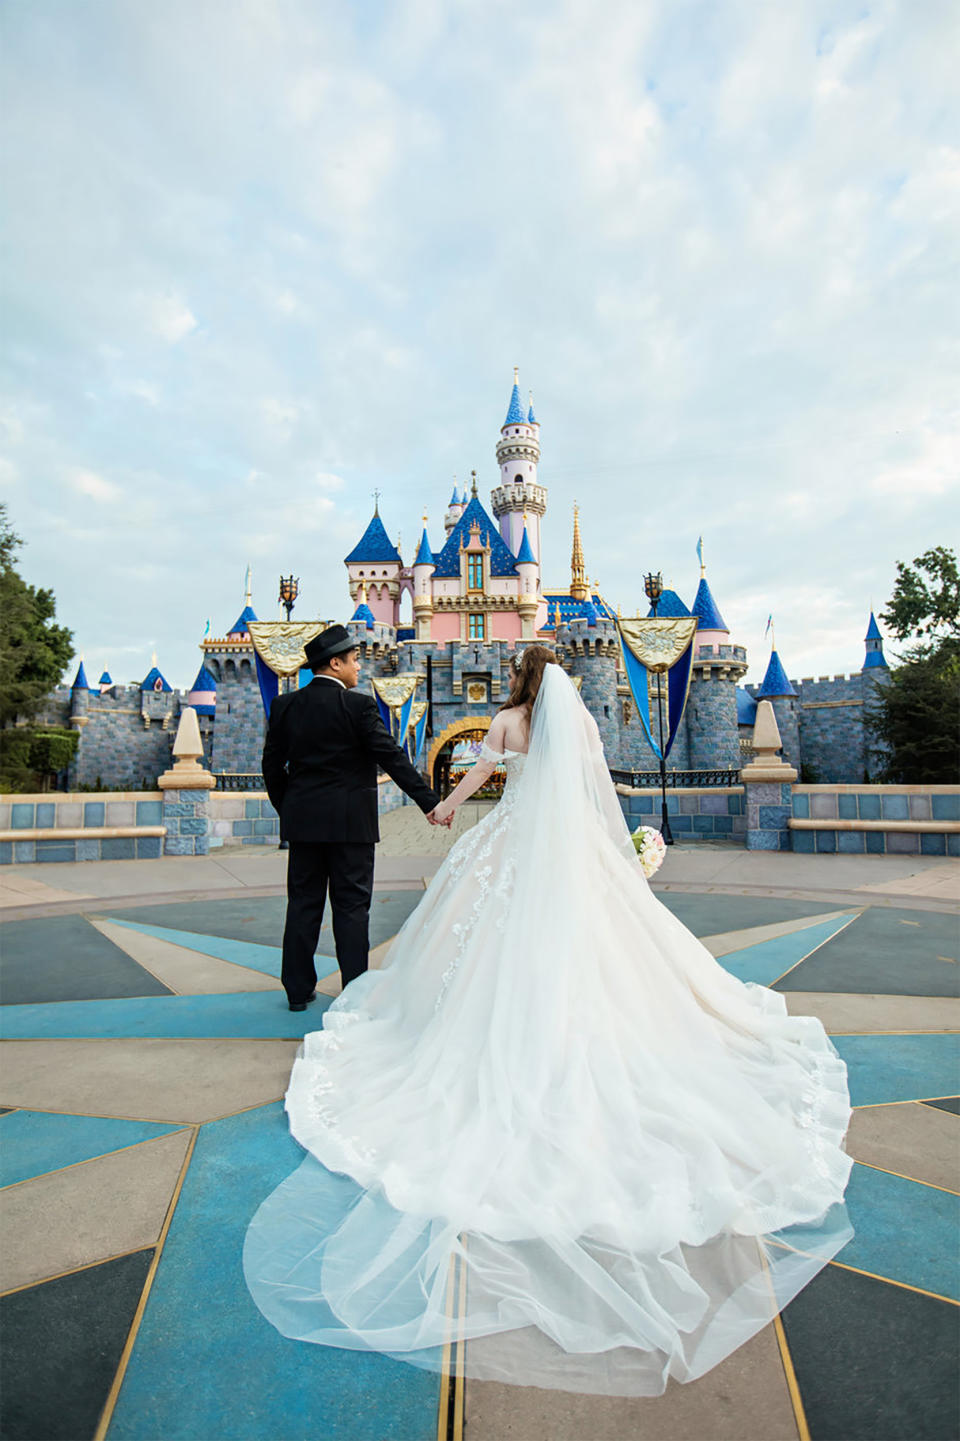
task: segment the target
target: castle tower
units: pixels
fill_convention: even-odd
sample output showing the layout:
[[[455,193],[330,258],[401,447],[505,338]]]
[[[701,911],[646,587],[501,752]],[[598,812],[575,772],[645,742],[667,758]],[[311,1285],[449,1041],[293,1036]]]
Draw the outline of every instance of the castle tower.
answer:
[[[466,490],[460,494],[455,484],[444,518],[444,527],[447,537],[461,517],[468,501]]]
[[[412,566],[414,587],[413,600],[413,610],[417,641],[430,640],[433,611],[432,578],[436,567],[426,528],[427,518],[426,513],[423,517],[423,529],[418,549]]]
[[[706,580],[704,565],[701,560],[701,577],[691,612],[698,619],[698,629],[693,641],[694,656],[686,710],[689,768],[696,770],[739,770],[741,763],[736,686],[747,671],[747,657],[744,648],[732,644],[730,634]]]
[[[400,573],[403,567],[399,551],[389,538],[379,514],[377,497],[374,513],[361,539],[345,559],[351,600],[356,603],[361,584],[365,585],[368,604],[376,621],[395,627],[398,622],[400,595]]]
[[[517,555],[520,547],[525,513],[531,548],[539,564],[542,560],[540,524],[546,508],[547,490],[538,483],[538,468],[540,456],[539,432],[540,428],[533,411],[532,400],[525,406],[520,397],[517,367],[507,415],[496,449],[496,456],[500,471],[500,483],[491,493],[491,507],[500,527],[500,533],[513,555]]]
[[[800,767],[799,706],[797,693],[788,678],[775,647],[771,653],[764,679],[755,697],[759,701],[765,699],[770,701],[775,714],[782,742],[783,759],[799,771]]]
[[[70,715],[70,724],[77,729],[82,729],[88,722],[90,688],[87,679],[83,659],[81,655],[76,676],[71,688]]]
[[[358,593],[356,608],[351,618],[353,622],[363,623],[366,629],[373,630],[375,623],[375,618],[366,601],[366,590],[365,583],[361,582]]]
[[[608,764],[616,767],[620,754],[620,724],[618,712],[617,672],[620,661],[620,645],[615,622],[595,614],[582,614],[561,626],[557,646],[564,666],[573,677],[581,676],[581,698],[596,721],[601,735]]]
[[[259,772],[265,726],[265,714],[256,679],[255,658],[248,624],[257,620],[252,604],[250,572],[248,567],[243,611],[224,636],[206,636],[201,643],[204,666],[213,677],[215,684],[215,708],[211,768],[214,772],[256,776]]]
[[[877,669],[887,670],[888,666],[884,656],[882,636],[876,621],[873,611],[871,610],[868,628],[865,638],[865,656],[862,671]]]
[[[521,622],[521,639],[533,641],[538,607],[539,579],[539,565],[530,543],[527,526],[527,518],[525,514],[521,543],[516,558],[516,566],[520,579],[518,606]]]

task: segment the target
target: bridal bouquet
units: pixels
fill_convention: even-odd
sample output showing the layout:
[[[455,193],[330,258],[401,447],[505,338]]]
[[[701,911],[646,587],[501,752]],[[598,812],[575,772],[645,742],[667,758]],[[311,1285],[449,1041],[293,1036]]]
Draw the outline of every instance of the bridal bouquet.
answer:
[[[661,833],[652,827],[642,825],[631,835],[645,878],[650,879],[659,868],[665,858],[666,846]]]

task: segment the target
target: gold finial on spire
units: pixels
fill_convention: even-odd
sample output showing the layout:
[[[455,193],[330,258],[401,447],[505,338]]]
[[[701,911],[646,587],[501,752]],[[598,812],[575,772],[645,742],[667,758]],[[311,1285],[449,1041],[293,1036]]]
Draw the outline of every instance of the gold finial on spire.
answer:
[[[573,537],[573,545],[571,563],[571,582],[570,593],[575,600],[583,601],[587,599],[589,590],[586,574],[583,550],[579,525],[579,509],[576,500],[574,506]]]
[[[514,366],[514,385],[518,385],[519,375],[519,370],[518,366]]]
[[[245,606],[251,606],[252,602],[251,583],[252,569],[249,563],[246,570],[245,585]]]
[[[475,499],[477,496],[477,474],[475,469],[471,471],[472,484],[471,491],[472,495]]]

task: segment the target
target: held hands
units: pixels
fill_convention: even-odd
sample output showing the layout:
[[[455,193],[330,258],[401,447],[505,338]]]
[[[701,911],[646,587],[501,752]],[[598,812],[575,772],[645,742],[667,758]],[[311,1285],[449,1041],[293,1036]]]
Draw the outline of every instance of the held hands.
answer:
[[[443,802],[427,815],[427,820],[432,825],[441,825],[447,828],[452,824],[453,814],[453,810],[447,808]]]

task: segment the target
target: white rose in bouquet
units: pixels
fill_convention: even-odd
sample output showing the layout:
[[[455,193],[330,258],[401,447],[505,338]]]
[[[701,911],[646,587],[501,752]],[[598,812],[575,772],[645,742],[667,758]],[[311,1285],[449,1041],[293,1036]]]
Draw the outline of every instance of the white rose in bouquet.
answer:
[[[660,832],[652,827],[642,825],[631,835],[645,878],[650,879],[660,867],[666,855],[666,845]]]

